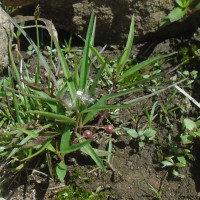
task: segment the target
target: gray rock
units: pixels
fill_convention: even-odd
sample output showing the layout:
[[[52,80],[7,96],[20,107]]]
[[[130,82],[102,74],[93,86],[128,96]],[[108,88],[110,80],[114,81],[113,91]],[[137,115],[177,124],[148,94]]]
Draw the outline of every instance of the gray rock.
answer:
[[[89,21],[92,11],[96,12],[97,18],[97,22],[96,35],[95,40],[97,44],[122,44],[126,41],[129,30],[131,18],[134,13],[135,19],[135,36],[142,36],[150,32],[154,32],[159,26],[160,22],[169,10],[171,10],[174,6],[174,0],[156,0],[152,1],[148,0],[56,0],[43,0],[42,2],[38,0],[4,0],[4,3],[8,5],[24,5],[34,4],[36,5],[40,3],[42,17],[44,17],[48,19],[52,19],[54,23],[57,27],[69,32],[71,32],[76,35],[80,35],[81,37],[85,37]]]
[[[2,69],[2,67],[4,67],[8,66],[9,62],[8,51],[8,38],[7,31],[9,31],[9,30],[12,26],[9,22],[6,16],[5,16],[3,11],[2,10],[1,5],[0,7],[0,45],[1,43],[0,48],[0,72]]]

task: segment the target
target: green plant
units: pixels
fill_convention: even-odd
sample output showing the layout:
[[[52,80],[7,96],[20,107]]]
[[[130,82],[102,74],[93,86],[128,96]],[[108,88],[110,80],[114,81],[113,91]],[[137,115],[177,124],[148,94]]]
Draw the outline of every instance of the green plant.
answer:
[[[101,200],[105,199],[105,196],[103,192],[99,192],[97,187],[97,191],[95,192],[91,192],[83,189],[77,186],[75,187],[70,186],[70,187],[63,189],[56,194],[53,199],[54,200],[93,200],[98,199],[96,200]]]
[[[154,140],[154,139],[156,135],[156,131],[152,129],[141,129],[137,131],[135,129],[125,128],[126,127],[122,128],[125,129],[127,133],[131,136],[131,138],[135,139],[138,143],[140,148],[144,147],[147,142]]]
[[[158,200],[163,200],[162,196],[162,192],[160,188],[159,189],[158,191],[155,187],[151,186],[153,185],[148,184],[150,188],[151,192],[152,191],[154,195],[153,199],[154,198]]]
[[[175,0],[178,6],[173,9],[162,21],[160,25],[162,27],[167,25],[173,22],[177,21],[181,19],[188,14],[195,12],[200,9],[200,3],[198,1],[194,0]]]
[[[185,130],[183,134],[181,134],[181,139],[183,143],[183,144],[187,145],[193,143],[195,139],[196,138],[200,137],[200,128],[197,121],[197,123],[196,123],[190,119],[186,118],[185,118],[183,123],[184,123]]]
[[[173,125],[171,121],[170,120],[170,119],[174,119],[175,118],[176,120],[176,113],[175,111],[179,110],[179,106],[174,105],[175,97],[177,93],[175,90],[172,95],[166,100],[165,98],[162,104],[161,102],[161,109],[159,115],[159,122],[162,123],[167,124],[173,131]]]
[[[176,157],[173,156],[169,157],[165,157],[165,160],[161,162],[164,168],[165,167],[172,167],[173,169],[172,174],[177,177],[182,178],[184,178],[184,175],[180,174],[182,173],[179,173],[177,169],[180,168],[185,167],[187,163],[187,162],[184,156],[178,156]]]
[[[172,155],[168,156],[166,156],[162,162],[161,161],[163,168],[168,167],[172,169],[172,174],[177,177],[184,178],[184,175],[179,172],[179,169],[184,167],[188,165],[191,159],[192,161],[193,159],[192,148],[196,137],[197,139],[200,135],[200,130],[198,125],[197,127],[198,121],[196,124],[195,122],[191,120],[186,118],[183,122],[184,129],[184,133],[180,135],[180,141],[174,142],[171,141],[171,145],[169,146],[170,151],[167,153]]]
[[[145,112],[148,120],[148,127],[152,129],[153,125],[153,121],[157,115],[156,113],[155,115],[156,107],[158,102],[157,101],[153,104],[150,114],[146,108]]]
[[[133,102],[141,101],[141,98],[128,101],[120,102],[120,98],[143,89],[135,89],[137,83],[130,83],[121,87],[120,82],[134,73],[138,72],[142,68],[159,60],[167,57],[170,55],[161,55],[142,62],[135,65],[127,66],[128,59],[131,51],[134,34],[134,18],[132,18],[128,40],[124,51],[117,61],[111,65],[93,46],[95,35],[96,17],[92,14],[89,25],[82,57],[79,61],[75,60],[70,66],[65,56],[66,51],[61,48],[58,41],[56,30],[51,22],[42,18],[37,18],[46,24],[41,28],[46,28],[50,34],[54,45],[59,62],[55,64],[53,60],[48,64],[43,56],[40,52],[39,41],[39,37],[37,37],[37,45],[28,37],[26,33],[13,19],[8,16],[10,20],[28,40],[37,54],[38,58],[38,63],[34,74],[31,74],[25,65],[21,65],[17,67],[12,54],[12,40],[13,34],[11,33],[10,38],[9,49],[11,64],[11,68],[7,68],[9,76],[1,82],[0,95],[2,103],[1,111],[3,114],[1,121],[1,159],[4,167],[12,165],[12,172],[16,173],[23,169],[32,159],[43,153],[47,153],[47,162],[49,166],[50,174],[56,173],[57,177],[62,181],[66,177],[67,167],[65,160],[66,156],[72,152],[79,151],[93,159],[99,168],[105,171],[105,167],[101,158],[102,156],[109,163],[111,159],[112,144],[111,135],[108,135],[108,150],[100,150],[91,146],[91,140],[84,139],[83,132],[87,129],[95,130],[97,137],[101,137],[98,133],[101,124],[106,115],[102,115],[101,119],[96,125],[94,119],[103,111],[127,108],[131,106]],[[111,90],[107,90],[103,94],[99,94],[98,89],[104,80],[103,73],[107,73],[107,77],[109,77],[109,83],[113,86],[105,85]],[[153,139],[155,135],[155,131],[151,130],[144,130],[136,137],[143,138]],[[141,97],[144,99],[154,95],[170,87],[168,87],[149,95]],[[39,68],[43,64],[46,76],[41,74]],[[101,66],[96,66],[94,59],[94,55]],[[59,67],[64,72],[62,77],[59,73]],[[52,47],[50,48],[51,60],[53,57]],[[67,47],[67,53],[70,52],[70,43]],[[20,20],[27,20],[26,16]],[[55,167],[50,164],[56,162]],[[95,79],[90,79],[91,75]],[[50,155],[54,154],[54,158]],[[94,66],[94,73],[92,70]]]
[[[45,151],[54,153],[60,161],[56,166],[56,173],[59,179],[63,180],[66,174],[67,167],[64,158],[66,154],[75,151],[80,150],[91,156],[101,169],[105,171],[105,167],[97,154],[90,144],[90,140],[86,140],[81,136],[83,126],[82,122],[84,114],[81,112],[89,106],[94,105],[87,93],[90,86],[87,82],[87,78],[89,73],[90,63],[89,59],[90,55],[90,49],[94,36],[95,18],[93,14],[91,19],[83,53],[83,59],[81,60],[80,77],[78,73],[72,75],[61,49],[58,44],[57,39],[52,36],[58,53],[65,76],[56,81],[53,70],[47,64],[39,51],[39,46],[35,46],[31,40],[32,45],[37,53],[40,60],[46,65],[48,74],[47,83],[44,87],[40,86],[43,81],[37,66],[35,75],[31,77],[28,70],[24,66],[25,76],[21,69],[19,72],[13,58],[11,42],[9,46],[12,68],[8,69],[9,77],[1,82],[1,94],[2,100],[7,98],[7,103],[12,106],[9,108],[3,104],[5,108],[1,110],[5,116],[1,126],[5,126],[5,120],[8,127],[2,132],[2,143],[3,147],[1,153],[1,159],[6,158],[5,163],[9,162],[13,162],[14,172],[21,170],[31,159]],[[100,75],[93,84],[93,91],[98,82]],[[101,151],[101,155],[106,156],[108,155],[107,151]],[[11,75],[10,70],[14,70],[15,80]],[[17,25],[23,34],[27,34]],[[15,88],[14,81],[17,82],[18,87]],[[57,86],[60,80],[62,86]],[[80,70],[77,65],[75,70]],[[10,113],[9,119],[5,118]],[[89,117],[88,121],[92,120]],[[13,134],[15,137],[13,140]]]

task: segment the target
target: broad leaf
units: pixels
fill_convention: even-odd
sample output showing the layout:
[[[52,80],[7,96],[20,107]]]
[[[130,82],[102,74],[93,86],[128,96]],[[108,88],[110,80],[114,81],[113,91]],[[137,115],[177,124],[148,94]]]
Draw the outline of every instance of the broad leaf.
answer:
[[[62,161],[56,165],[56,173],[58,177],[59,180],[62,181],[63,181],[66,175],[67,169],[67,168],[66,164]]]
[[[186,118],[185,120],[184,118],[184,124],[187,130],[192,131],[193,131],[197,130],[197,126],[195,122],[191,120]]]

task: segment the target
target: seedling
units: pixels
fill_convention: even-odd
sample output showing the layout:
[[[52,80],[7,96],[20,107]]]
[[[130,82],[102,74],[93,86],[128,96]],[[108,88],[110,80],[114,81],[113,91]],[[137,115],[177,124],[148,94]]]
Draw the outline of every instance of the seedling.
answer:
[[[140,148],[144,147],[147,142],[154,140],[154,139],[156,135],[156,131],[152,129],[144,129],[146,130],[141,129],[138,131],[137,131],[134,129],[127,128],[123,128],[131,137],[132,138],[136,140],[136,142],[137,140]]]
[[[171,23],[179,20],[186,16],[186,15],[191,14],[195,12],[200,9],[200,3],[198,1],[194,0],[175,0],[178,6],[173,9],[162,21],[160,25],[161,26],[165,26],[170,24]]]
[[[178,169],[181,168],[185,167],[191,161],[189,160],[194,160],[193,156],[191,152],[192,146],[194,142],[195,138],[200,136],[200,131],[197,125],[194,121],[191,120],[186,118],[183,123],[185,132],[182,134],[181,134],[180,138],[181,142],[172,142],[171,140],[170,150],[168,153],[172,155],[170,156],[166,156],[162,162],[161,161],[163,168],[169,167],[167,168],[172,168],[172,174],[177,177],[181,178],[185,178],[184,177],[182,174],[180,174]]]
[[[169,157],[165,157],[165,160],[161,162],[163,166],[163,168],[168,167],[172,167],[173,169],[172,174],[177,177],[182,178],[184,178],[184,175],[180,174],[177,170],[179,168],[185,167],[187,163],[187,162],[184,156],[177,156],[177,158],[176,158],[173,156]]]

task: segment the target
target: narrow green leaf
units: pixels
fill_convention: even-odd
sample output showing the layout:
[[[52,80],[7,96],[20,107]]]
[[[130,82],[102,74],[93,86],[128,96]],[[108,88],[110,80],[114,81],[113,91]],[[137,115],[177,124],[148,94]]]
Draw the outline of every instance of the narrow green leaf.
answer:
[[[31,110],[26,112],[27,113],[29,113],[42,115],[46,117],[52,118],[59,121],[62,121],[69,124],[75,124],[75,122],[72,118],[62,115],[52,113],[43,111],[35,110],[34,111]]]
[[[96,116],[99,112],[99,111],[103,110],[101,108],[101,106],[105,106],[105,102],[110,99],[116,98],[122,96],[126,95],[127,94],[137,92],[142,90],[140,89],[127,89],[127,90],[107,95],[101,97],[95,104],[88,108],[86,109],[91,109],[92,112],[89,112],[85,117],[83,121],[83,124],[85,124]],[[99,109],[95,111],[95,108],[98,107]],[[81,111],[84,113],[85,111],[86,110]]]
[[[65,82],[57,93],[56,96],[57,99],[60,99],[63,94],[67,91],[68,87],[67,82]]]
[[[22,146],[23,145],[33,138],[34,137],[32,137],[28,135],[29,136],[27,136],[20,141],[17,145]]]
[[[77,151],[84,147],[86,145],[90,143],[90,141],[88,140],[75,144],[71,145],[67,148],[64,150],[60,151],[60,152],[63,156],[72,152]]]
[[[22,159],[21,162],[28,160],[38,155],[44,151],[48,146],[51,142],[51,140],[47,141],[45,141],[45,142],[39,150],[35,153],[31,155],[26,158]]]
[[[177,4],[181,7],[184,7],[185,3],[184,4],[185,0],[175,0]],[[188,1],[189,0],[187,0],[187,1]]]
[[[23,30],[24,29],[20,27],[12,17],[10,17],[2,8],[2,11],[4,14],[13,25],[22,33],[27,40],[34,48],[37,53],[38,53],[38,48],[31,38],[27,35],[27,33]],[[40,58],[40,59],[46,71],[50,73],[50,77],[51,77],[55,84],[56,86],[56,80],[54,75],[50,67],[49,66],[46,61],[46,57],[45,59],[44,57],[41,53]]]
[[[124,72],[120,77],[120,80],[122,80],[130,75],[131,75],[144,67],[150,65],[154,64],[155,62],[161,59],[166,57],[167,56],[159,55],[161,56],[157,56],[146,60],[142,62],[135,65],[129,67],[129,69]]]
[[[47,147],[48,150],[54,153],[56,153],[56,149],[54,148],[52,144],[49,144]]]
[[[110,69],[109,70],[109,65],[103,57],[102,55],[101,57],[101,55],[95,47],[91,46],[90,47],[94,54],[97,58],[100,64],[103,66],[105,65],[106,72],[107,72],[110,77],[114,76],[113,75]]]
[[[75,103],[76,99],[76,90],[73,79],[72,78],[71,73],[70,71],[64,55],[56,39],[54,37],[53,40],[56,47],[58,54],[64,74],[67,80],[67,83],[70,95],[73,103]]]
[[[83,91],[85,92],[88,79],[89,72],[89,68],[90,50],[90,44],[92,47],[92,44],[94,40],[94,32],[96,21],[96,19],[93,12],[92,14],[89,25],[85,42],[85,48],[84,46],[83,56],[81,62],[80,80],[79,86],[79,90]]]
[[[23,123],[20,116],[19,111],[19,102],[18,102],[16,94],[13,92],[12,93],[13,101],[16,115],[18,123]],[[8,70],[8,72],[10,80],[11,87],[14,88],[14,84],[13,79],[11,76],[10,70]]]
[[[132,47],[134,36],[134,16],[132,16],[131,22],[130,29],[129,33],[128,38],[124,52],[117,63],[117,67],[116,72],[117,77],[119,77],[120,73],[122,72],[125,65],[128,60],[129,57],[132,49]]]
[[[46,97],[38,96],[25,93],[18,92],[18,91],[13,89],[9,87],[4,87],[4,88],[9,90],[9,91],[21,94],[22,96],[26,96],[31,98],[38,99],[48,102],[57,102],[58,100],[54,98],[48,97],[49,98]]]
[[[123,105],[119,105],[121,104],[117,105],[106,105],[91,107],[86,109],[81,112],[81,113],[85,113],[97,111],[108,110],[112,110],[126,108],[130,107],[130,105],[129,104]]]
[[[94,160],[98,167],[104,171],[106,171],[105,167],[100,159],[90,144],[86,144],[85,146],[81,148],[81,151],[86,154],[88,155]],[[78,134],[76,134],[79,139],[80,139],[81,136]],[[81,141],[85,141],[84,137],[83,139],[82,137]]]
[[[29,130],[21,128],[16,127],[16,131],[17,130],[32,137],[33,138],[39,137],[38,136],[38,134],[36,132]]]
[[[176,85],[180,84],[180,83],[185,81],[187,79],[184,79],[178,82],[168,86],[165,88],[163,88],[152,93],[147,95],[145,95],[141,97],[139,97],[135,99],[125,102],[123,103],[126,104],[132,104],[143,100],[147,98],[149,98],[158,94],[162,92],[175,86]]]
[[[52,98],[47,94],[45,93],[46,92],[40,91],[35,90],[34,93],[36,94],[36,100],[38,96],[42,101],[46,100],[45,101],[51,109],[52,112],[55,113],[63,114],[63,115],[65,114],[65,110],[64,110],[62,105],[60,103],[59,105],[59,100]],[[35,97],[33,97],[34,98],[35,100]]]
[[[10,158],[18,152],[20,148],[13,148],[9,155],[6,157],[6,160],[10,160],[8,159]]]
[[[89,92],[90,96],[94,96],[93,95],[95,92],[96,87],[101,77],[103,71],[106,65],[106,63],[103,64],[105,65],[102,65],[97,74],[98,75],[96,75],[91,87],[90,88]]]
[[[151,126],[152,126],[152,122],[154,119],[155,115],[154,115],[156,107],[158,103],[158,101],[156,101],[153,105],[152,109],[151,110],[150,118],[149,118]]]
[[[11,40],[10,40],[9,44],[8,48],[9,46],[9,54],[11,62],[11,65],[13,69],[17,82],[17,84],[18,84],[21,91],[24,92],[24,88],[21,81],[20,75],[18,71],[17,67],[15,63],[12,51],[12,47]]]
[[[71,132],[69,126],[67,126],[66,130],[64,132],[61,137],[60,148],[61,155],[63,156],[65,155],[65,151],[67,151],[70,147],[71,136]]]
[[[107,157],[111,155],[111,153],[107,151],[99,149],[93,148],[96,154],[100,157]]]
[[[112,152],[113,145],[112,144],[112,138],[110,137],[108,145],[108,149],[109,155],[107,157],[107,161],[110,165],[111,164]]]
[[[13,171],[15,172],[19,172],[20,171],[24,168],[24,164],[21,164],[15,168],[14,169]],[[1,197],[0,199],[1,200]],[[3,200],[4,200],[4,199],[3,198]]]

